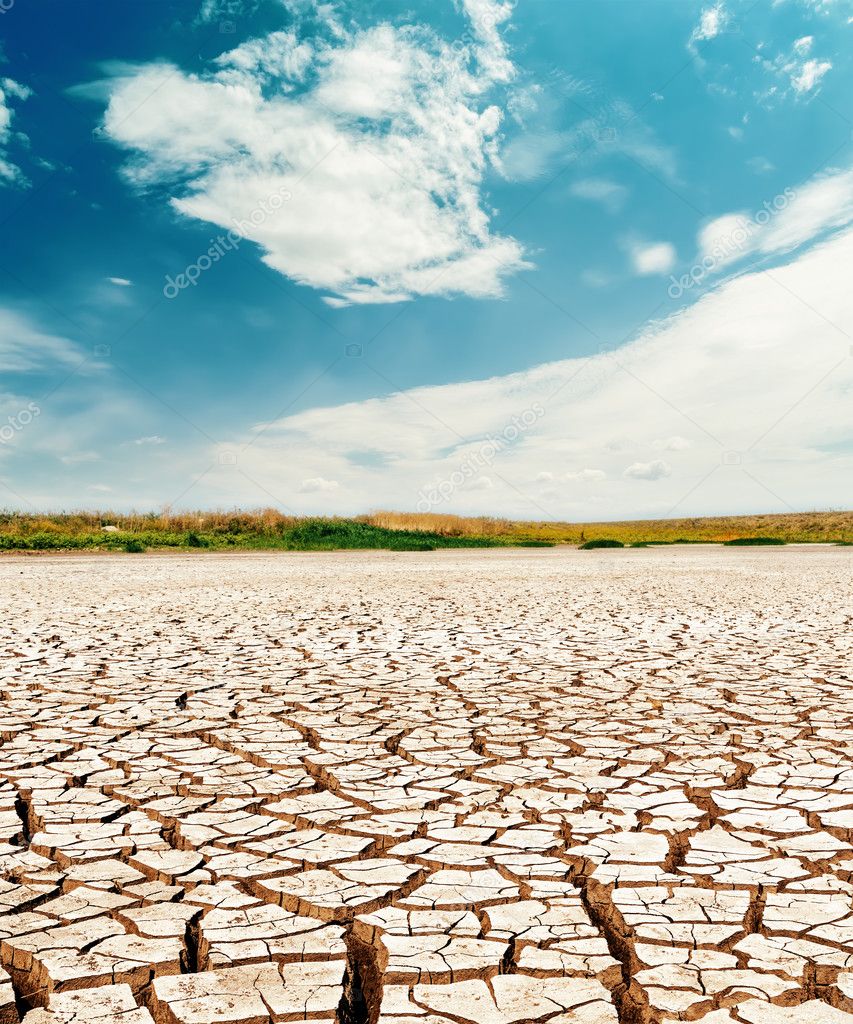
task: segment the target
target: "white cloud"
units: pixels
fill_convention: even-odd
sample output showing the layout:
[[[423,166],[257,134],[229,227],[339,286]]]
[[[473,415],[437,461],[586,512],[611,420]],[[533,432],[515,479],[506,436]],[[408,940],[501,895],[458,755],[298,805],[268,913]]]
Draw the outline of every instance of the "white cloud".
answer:
[[[31,90],[9,78],[1,78],[0,83],[0,185],[15,185],[22,186],[28,184],[26,177],[20,169],[11,160],[9,156],[9,145],[13,137],[12,123],[14,114],[9,101],[16,100],[26,100],[31,94]],[[26,141],[26,137],[21,135],[22,140]]]
[[[285,504],[300,511],[355,512],[377,507],[416,508],[421,490],[432,480],[449,479],[465,453],[477,449],[536,401],[545,411],[515,443],[496,454],[486,471],[494,487],[481,491],[461,486],[440,510],[534,518],[616,518],[846,505],[853,464],[850,405],[853,394],[853,357],[849,355],[853,323],[853,297],[846,281],[853,258],[853,229],[827,240],[769,273],[747,273],[728,280],[671,319],[651,326],[614,353],[559,361],[503,377],[412,390],[370,400],[308,410],[272,423],[240,457],[241,468]],[[214,470],[206,502],[234,501],[234,475],[217,478]],[[573,487],[555,466],[593,467],[607,476]],[[318,495],[300,495],[300,482],[319,475],[341,486]],[[634,464],[649,468],[655,486],[640,486],[640,469],[622,474]],[[723,461],[729,451],[743,453],[740,467]],[[628,447],[611,443],[617,430],[632,440]],[[665,453],[670,473],[655,467]]]
[[[652,442],[652,447],[658,450],[669,451],[682,451],[687,450],[692,447],[691,442],[687,439],[679,435],[675,435],[662,439],[658,439]]]
[[[338,25],[329,37],[300,41],[294,32],[275,32],[219,56],[214,70],[196,76],[169,65],[145,65],[116,78],[103,124],[110,139],[133,153],[125,172],[139,187],[171,181],[173,208],[180,214],[231,229],[240,221],[241,232],[261,247],[265,263],[295,281],[323,291],[331,304],[395,302],[421,295],[501,296],[506,277],[528,266],[521,245],[513,238],[492,233],[482,191],[485,174],[495,160],[502,113],[485,95],[511,77],[512,67],[498,31],[511,5],[490,0],[464,0],[472,28],[468,40],[453,46],[424,28],[383,25],[349,32]]]
[[[137,438],[131,443],[137,446],[142,446],[159,445],[164,444],[166,439],[159,435],[150,435]]]
[[[322,477],[303,479],[299,488],[300,493],[309,493],[328,492],[335,491],[339,486],[338,482],[334,480],[329,480]]]
[[[811,51],[814,41],[814,37],[810,35],[806,35],[797,39],[794,43],[794,50],[801,55],[806,55]]]
[[[814,179],[796,192],[790,189],[766,201],[753,212],[743,211],[724,214],[703,226],[698,235],[699,258],[713,259],[712,272],[747,255],[777,255],[787,253],[812,240],[823,233],[843,227],[853,222],[853,170],[829,172]]]
[[[257,10],[258,0],[203,0],[196,20],[200,23],[208,23],[214,21],[221,21],[227,29],[233,20],[249,16]]]
[[[721,32],[727,23],[729,16],[722,2],[718,2],[712,6],[706,8],[701,12],[699,22],[695,27],[688,42],[688,49],[693,53],[697,52],[696,43],[713,39]]]
[[[586,468],[579,471],[570,472],[566,474],[566,479],[571,482],[586,482],[584,483],[594,482],[606,479],[607,475],[603,470]]]
[[[631,256],[633,268],[636,273],[642,275],[661,274],[669,272],[675,264],[676,258],[676,251],[672,244],[665,242],[660,242],[646,245],[637,244],[631,248]]]
[[[132,286],[132,282],[128,279],[119,277],[108,277],[107,281],[112,284],[121,287],[128,287]]]
[[[622,154],[668,180],[678,181],[676,153],[673,149],[659,142],[653,130],[642,119],[639,111],[623,100],[600,96],[593,92],[592,96],[584,96],[583,107],[591,114],[566,131],[564,124],[575,120],[576,110],[566,111],[557,101],[543,102],[535,117],[527,117],[524,130],[509,138],[500,150],[500,167],[505,177],[513,181],[530,181],[550,172],[554,164],[574,162],[590,163]]]
[[[626,478],[653,481],[671,476],[672,470],[671,466],[664,460],[654,460],[648,463],[636,462],[627,467],[622,475]]]
[[[487,476],[481,476],[476,478],[468,485],[468,489],[478,491],[490,490],[495,486],[491,478]]]
[[[787,69],[791,77],[791,83],[795,92],[799,95],[813,91],[818,85],[827,72],[831,70],[833,65],[830,61],[823,61],[812,58],[799,65],[790,65]]]
[[[500,33],[500,25],[510,19],[514,5],[513,0],[462,0],[464,9],[469,18],[478,42],[476,53],[479,62],[485,71],[487,80],[497,82],[510,80],[514,77],[515,71]]]
[[[611,212],[615,212],[622,208],[629,191],[622,185],[606,179],[598,178],[587,178],[574,182],[570,188],[570,193],[576,197],[601,203]]]
[[[613,283],[615,279],[613,275],[595,268],[587,268],[581,271],[580,278],[582,283],[588,287],[597,288],[601,288],[606,287]]]
[[[765,157],[760,155],[748,159],[747,164],[756,174],[764,174],[769,173],[775,170],[775,165]]]
[[[25,373],[45,369],[74,365],[81,361],[82,356],[73,344],[64,338],[42,332],[25,315],[6,308],[0,308],[0,371]]]
[[[73,452],[66,454],[60,456],[60,460],[63,464],[72,466],[79,464],[95,462],[101,460],[101,455],[94,451],[82,451],[78,452]]]

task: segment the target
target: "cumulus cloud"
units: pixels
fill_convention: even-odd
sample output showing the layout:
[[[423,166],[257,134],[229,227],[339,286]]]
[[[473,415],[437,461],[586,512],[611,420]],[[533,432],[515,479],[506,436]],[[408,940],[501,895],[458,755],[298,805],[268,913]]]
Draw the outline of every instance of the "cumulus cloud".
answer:
[[[488,97],[514,73],[499,31],[510,12],[510,4],[489,0],[464,0],[471,27],[468,38],[453,46],[422,26],[397,27],[384,23],[365,30],[341,27],[300,40],[296,30],[275,32],[222,54],[206,72],[194,75],[168,64],[145,64],[115,79],[104,120],[105,134],[131,154],[124,173],[140,187],[168,183],[176,213],[242,233],[261,247],[266,264],[295,281],[322,291],[330,304],[397,302],[419,295],[501,296],[505,278],[529,266],[516,239],[492,232],[482,186],[489,168],[494,162],[503,112]]]
[[[307,410],[270,423],[240,457],[241,469],[292,508],[346,513],[377,507],[416,508],[419,491],[431,480],[449,478],[467,451],[480,449],[536,401],[544,412],[514,442],[495,453],[486,470],[492,489],[459,488],[439,510],[538,518],[603,518],[742,511],[845,504],[853,460],[850,445],[850,399],[853,392],[853,359],[849,356],[853,303],[846,276],[853,259],[853,231],[847,229],[768,273],[748,273],[729,279],[672,318],[649,327],[615,353],[559,361],[503,377],[416,389],[369,400]],[[322,502],[300,504],[300,481],[317,476],[340,482],[340,489],[321,494]],[[592,467],[605,476],[573,486],[556,466]],[[233,477],[227,477],[218,492],[211,482],[210,502],[233,500]],[[617,430],[632,440],[628,446],[611,443]],[[730,451],[741,453],[739,465],[725,460]]]
[[[696,43],[714,39],[723,29],[728,22],[729,16],[722,2],[719,2],[702,10],[698,24],[695,26],[688,42],[688,49],[693,53],[697,52]]]
[[[832,63],[827,60],[820,60],[812,58],[799,65],[794,64],[788,67],[791,78],[791,83],[795,92],[800,95],[812,92],[819,84],[823,78],[832,68]]]
[[[631,252],[632,265],[635,272],[641,275],[661,274],[669,272],[675,264],[676,258],[676,251],[672,244],[664,242],[649,244],[638,244],[632,247]]]
[[[9,78],[1,78],[0,83],[0,186],[19,185],[24,185],[28,183],[25,174],[10,160],[9,149],[14,133],[12,127],[14,112],[11,105],[13,101],[26,100],[31,94],[31,90]]]
[[[132,282],[128,279],[120,277],[108,277],[107,280],[110,283],[119,287],[128,287],[132,286]]]
[[[670,476],[672,472],[672,468],[665,460],[654,460],[650,462],[636,462],[627,467],[622,474],[626,478],[653,481]]]

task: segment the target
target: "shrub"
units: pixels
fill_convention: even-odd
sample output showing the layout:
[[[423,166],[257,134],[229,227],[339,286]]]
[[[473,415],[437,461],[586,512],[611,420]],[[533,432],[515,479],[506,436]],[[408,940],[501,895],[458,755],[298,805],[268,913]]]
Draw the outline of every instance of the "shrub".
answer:
[[[733,539],[723,542],[727,546],[752,546],[775,545],[783,545],[787,542],[780,538],[756,536],[758,537],[746,537]]]
[[[625,544],[621,541],[613,539],[602,538],[587,541],[579,547],[580,550],[588,550],[600,548],[623,548]]]
[[[133,539],[128,539],[123,545],[123,550],[128,553],[141,553],[147,550],[145,546],[137,540]]]
[[[27,540],[26,546],[35,550],[47,550],[60,548],[67,545],[67,538],[51,533],[43,532],[39,532],[31,535]]]

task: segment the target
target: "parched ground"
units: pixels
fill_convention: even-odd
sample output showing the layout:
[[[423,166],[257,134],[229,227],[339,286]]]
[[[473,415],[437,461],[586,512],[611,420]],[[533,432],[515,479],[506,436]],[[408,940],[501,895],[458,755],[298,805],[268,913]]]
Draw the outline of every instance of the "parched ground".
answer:
[[[642,1024],[696,1019],[706,1024],[853,1024],[853,552],[841,548],[687,549],[605,552],[553,550],[330,554],[0,557],[0,736],[0,1024],[24,1018],[30,1024],[254,1024],[299,1020],[363,1024]]]

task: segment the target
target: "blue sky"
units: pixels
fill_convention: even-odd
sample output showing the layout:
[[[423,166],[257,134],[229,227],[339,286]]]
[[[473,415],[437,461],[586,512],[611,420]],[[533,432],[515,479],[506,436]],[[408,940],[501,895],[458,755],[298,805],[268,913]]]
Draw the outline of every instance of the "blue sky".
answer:
[[[275,506],[287,511],[349,513],[384,507],[536,518],[611,518],[851,507],[853,299],[849,298],[853,212],[853,5],[837,0],[715,4],[649,0],[446,0],[414,4],[244,0],[161,0],[125,3],[0,0],[0,218],[6,243],[0,256],[0,506],[29,509]]]

